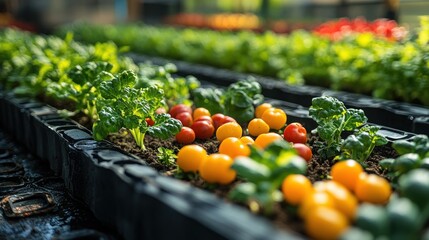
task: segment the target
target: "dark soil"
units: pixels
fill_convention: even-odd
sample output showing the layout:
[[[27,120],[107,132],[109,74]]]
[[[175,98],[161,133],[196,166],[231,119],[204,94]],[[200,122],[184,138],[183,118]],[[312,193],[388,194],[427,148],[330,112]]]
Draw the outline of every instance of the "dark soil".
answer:
[[[227,186],[217,186],[205,183],[197,174],[184,174],[176,166],[167,167],[159,162],[157,155],[159,147],[163,147],[173,149],[176,154],[183,145],[172,139],[162,140],[146,135],[145,140],[146,151],[141,150],[135,143],[131,135],[126,130],[119,133],[110,135],[108,140],[119,146],[120,148],[137,156],[156,169],[163,174],[184,180],[197,187],[207,190],[228,201],[227,196],[229,192],[240,180],[237,181]],[[285,203],[280,203],[275,206],[274,213],[267,218],[272,220],[275,225],[299,233],[304,234],[304,230],[302,222],[296,215],[296,208]],[[313,149],[313,157],[308,165],[307,176],[312,182],[328,179],[331,166],[336,162],[333,160],[328,160],[320,159],[316,149]],[[366,172],[370,173],[374,173],[381,176],[386,177],[386,172],[379,166],[378,162],[383,159],[388,158],[394,158],[398,154],[388,145],[380,147],[376,147],[370,157],[366,162]],[[193,143],[203,146],[209,154],[217,152],[219,143],[215,138],[208,140],[197,140]],[[315,141],[314,137],[309,141]],[[242,204],[238,204],[243,206],[249,208]]]

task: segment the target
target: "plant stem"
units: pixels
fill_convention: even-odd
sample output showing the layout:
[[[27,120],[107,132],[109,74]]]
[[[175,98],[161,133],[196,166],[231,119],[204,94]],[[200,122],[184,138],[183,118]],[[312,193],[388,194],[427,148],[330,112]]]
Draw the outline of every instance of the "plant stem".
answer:
[[[133,137],[136,143],[142,150],[146,150],[146,148],[144,144],[144,141],[145,133],[143,133],[137,128],[133,128],[135,129],[129,129],[129,130]]]

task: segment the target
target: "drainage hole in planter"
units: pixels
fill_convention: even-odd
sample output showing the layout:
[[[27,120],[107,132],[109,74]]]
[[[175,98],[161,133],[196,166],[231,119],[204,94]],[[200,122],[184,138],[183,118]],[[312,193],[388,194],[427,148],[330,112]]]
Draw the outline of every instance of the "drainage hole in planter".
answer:
[[[54,210],[56,206],[56,204],[51,194],[46,192],[36,192],[34,193],[27,193],[16,195],[11,195],[6,197],[1,201],[1,205],[7,217],[25,217],[30,216],[36,214],[45,213]]]

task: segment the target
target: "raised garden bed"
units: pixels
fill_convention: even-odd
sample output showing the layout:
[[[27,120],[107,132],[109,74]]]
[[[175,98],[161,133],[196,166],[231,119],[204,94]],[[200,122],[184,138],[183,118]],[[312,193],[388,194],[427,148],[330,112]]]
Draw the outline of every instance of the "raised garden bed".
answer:
[[[371,177],[382,183],[383,192],[375,190],[361,191],[345,185],[341,187],[353,205],[347,213],[343,212],[343,204],[335,203],[329,210],[344,220],[334,234],[338,237],[349,224],[345,214],[354,222],[358,201],[381,204],[373,207],[387,214],[405,214],[419,230],[403,228],[382,229],[385,236],[405,236],[409,234],[422,234],[423,225],[427,222],[426,207],[416,197],[426,198],[427,187],[424,182],[417,182],[420,191],[414,191],[406,181],[421,181],[412,177],[429,178],[426,168],[427,137],[368,123],[363,110],[348,109],[337,99],[330,97],[313,98],[310,108],[277,99],[263,99],[261,86],[258,82],[250,80],[235,82],[225,89],[199,87],[195,79],[172,76],[173,67],[136,66],[132,61],[114,54],[103,54],[119,50],[112,44],[83,46],[68,38],[64,41],[59,39],[29,36],[8,32],[7,37],[18,41],[6,43],[9,48],[3,49],[11,59],[4,58],[2,80],[8,91],[2,92],[0,104],[3,128],[8,129],[33,152],[48,160],[53,170],[65,180],[67,187],[74,196],[84,201],[99,219],[115,228],[128,239],[185,237],[196,238],[271,238],[304,237],[304,227],[310,236],[319,236],[297,219],[296,210],[301,208],[290,202],[282,188],[286,202],[281,201],[280,185],[287,176],[306,173],[308,184],[315,189],[317,183],[343,184],[331,172],[336,161],[353,158],[355,166],[364,166],[367,173],[354,176],[355,180],[364,182]],[[190,141],[192,149],[204,147],[208,155],[201,156],[198,174],[185,172],[187,167],[179,162],[188,161],[193,157],[180,158],[183,145],[177,136],[185,129],[182,125],[190,125],[198,139]],[[309,131],[317,127],[317,132],[302,135],[306,138],[297,142],[279,135],[290,126],[300,127],[290,121],[300,121]],[[19,98],[11,92],[32,95],[64,109],[61,113],[74,115],[76,121],[63,119],[55,109],[29,98]],[[420,207],[424,213],[421,218],[395,211],[404,200],[413,211]],[[178,117],[197,113],[188,106],[176,104],[191,102],[197,107],[204,107],[200,113],[206,119],[193,116],[194,124]],[[210,112],[227,114],[221,118],[225,133],[223,138],[213,129],[216,122]],[[211,168],[201,167],[216,157],[222,157],[233,166],[219,164]],[[255,137],[250,147],[236,137],[237,128],[239,137],[246,132]],[[294,148],[297,143],[307,143],[312,147],[302,146],[314,152],[312,157]],[[33,61],[20,52],[17,59],[14,47],[37,55],[33,58],[44,61]],[[252,134],[250,121],[256,119],[262,130]],[[371,230],[361,225],[363,216],[357,214],[356,225],[365,230]],[[222,143],[235,141],[238,145],[223,148],[219,143],[224,139]],[[398,218],[390,217],[382,223],[395,225]],[[391,183],[400,197],[391,196]],[[266,219],[251,213],[247,209],[270,217]],[[195,126],[207,126],[208,135]],[[339,199],[335,192],[326,197]],[[162,112],[167,105],[171,115]],[[217,169],[215,174],[209,174],[210,169]],[[76,122],[84,123],[92,132]],[[241,157],[231,153],[239,150]],[[178,152],[177,162],[172,154]],[[231,204],[238,201],[243,207]],[[332,177],[334,181],[321,182]],[[182,110],[174,113],[175,106]],[[44,51],[37,51],[40,44]],[[174,176],[186,181],[174,180]],[[356,192],[356,197],[349,192]]]

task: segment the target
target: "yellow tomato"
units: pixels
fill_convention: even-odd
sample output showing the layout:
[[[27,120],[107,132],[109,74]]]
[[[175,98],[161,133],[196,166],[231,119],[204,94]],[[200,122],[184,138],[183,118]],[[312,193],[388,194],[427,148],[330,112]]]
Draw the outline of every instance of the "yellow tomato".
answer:
[[[354,160],[344,160],[346,161],[341,161],[333,165],[333,166],[330,172],[333,180],[340,183],[341,184],[351,191],[354,191],[357,182],[360,174],[364,171],[362,167],[359,163]]]
[[[219,153],[228,155],[232,158],[234,158],[238,156],[248,156],[250,153],[250,149],[248,145],[243,143],[241,140],[235,137],[229,137],[222,141],[219,147]]]
[[[287,202],[293,205],[297,205],[301,203],[305,196],[313,191],[312,185],[309,179],[303,175],[297,174],[292,174],[287,176],[284,180],[282,184],[282,190],[284,198]]]
[[[233,159],[227,155],[223,154],[211,154],[203,160],[200,166],[199,171],[200,175],[206,182],[211,183],[228,184],[232,182],[236,176],[236,172],[230,167],[233,163]]]
[[[265,121],[260,118],[255,118],[251,120],[248,125],[248,131],[251,136],[259,136],[259,135],[264,133],[268,133],[270,129],[270,127]]]
[[[177,157],[177,165],[185,172],[197,172],[202,161],[207,157],[207,153],[205,149],[198,145],[189,145],[182,147],[179,151]]]
[[[240,125],[238,123],[234,122],[229,122],[220,126],[216,131],[216,135],[217,139],[221,142],[225,139],[229,137],[233,137],[240,138],[242,135],[242,129]]]

